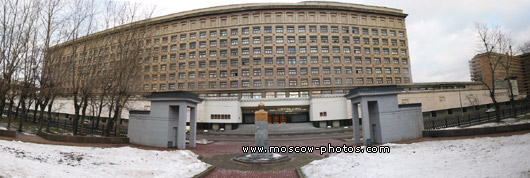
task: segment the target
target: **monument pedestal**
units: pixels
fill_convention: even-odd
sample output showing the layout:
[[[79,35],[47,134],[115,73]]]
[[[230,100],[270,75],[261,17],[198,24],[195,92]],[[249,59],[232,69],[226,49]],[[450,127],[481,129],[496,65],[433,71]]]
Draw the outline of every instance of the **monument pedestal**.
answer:
[[[238,156],[234,158],[235,161],[243,163],[258,164],[269,164],[282,162],[290,160],[290,156],[269,153],[268,150],[269,147],[268,142],[268,113],[264,110],[264,106],[261,102],[258,106],[260,111],[255,112],[255,124],[256,128],[255,133],[255,146],[259,147],[263,147],[267,152],[265,153],[252,153],[248,155],[244,155]]]

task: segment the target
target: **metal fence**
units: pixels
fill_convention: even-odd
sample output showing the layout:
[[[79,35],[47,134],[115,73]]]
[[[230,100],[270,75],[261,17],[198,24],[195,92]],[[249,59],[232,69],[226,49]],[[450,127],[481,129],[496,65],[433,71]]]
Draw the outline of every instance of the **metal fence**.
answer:
[[[427,130],[433,129],[437,129],[451,127],[455,127],[468,126],[478,124],[489,121],[495,121],[496,117],[495,112],[486,112],[482,113],[478,112],[479,113],[475,113],[457,116],[451,117],[445,117],[444,119],[424,120],[424,128]],[[509,108],[500,109],[500,113],[501,119],[505,118],[514,117],[521,114],[530,113],[530,103],[526,103],[525,105],[520,105],[513,108],[509,107]]]
[[[105,130],[106,129],[105,124],[98,127],[97,128],[95,124],[91,124],[91,122],[85,124],[86,123],[81,123],[81,120],[79,120],[79,124],[83,124],[83,129],[79,132],[81,133],[89,135],[95,135],[104,136]],[[73,130],[73,120],[65,119],[61,119],[58,117],[52,117],[49,121],[49,123],[50,127],[54,127],[64,129],[71,131]],[[34,116],[33,117],[33,112],[29,112],[25,114],[27,115],[18,114],[16,119],[23,119],[27,121],[32,121]],[[123,126],[120,126],[120,137],[127,137],[128,128]],[[109,135],[114,136],[116,132],[115,126]],[[36,119],[37,123],[41,120],[39,116],[39,114],[37,114]],[[10,115],[14,118],[15,114],[13,111]],[[45,112],[44,117],[44,118],[48,118],[47,114]],[[7,112],[7,108],[4,113],[4,117],[5,116]],[[48,124],[46,122],[42,124]],[[88,120],[87,118],[85,121]]]

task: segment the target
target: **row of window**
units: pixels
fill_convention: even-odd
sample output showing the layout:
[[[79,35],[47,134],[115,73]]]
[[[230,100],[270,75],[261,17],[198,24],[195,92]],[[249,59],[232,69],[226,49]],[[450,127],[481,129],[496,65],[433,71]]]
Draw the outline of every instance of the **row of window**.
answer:
[[[253,58],[251,64],[251,59],[246,58],[241,60],[237,59],[225,60],[216,61],[218,60],[202,61],[190,61],[187,63],[189,69],[193,69],[197,67],[197,64],[201,68],[205,68],[208,66],[213,67],[217,67],[219,62],[219,67],[227,67],[229,61],[232,68],[239,65],[244,66],[267,64],[306,64],[309,62],[312,64],[316,64],[321,63],[326,64],[331,63],[331,59],[333,63],[340,64],[342,63],[349,64],[353,63],[351,57],[344,57],[342,60],[341,57],[322,57],[320,58],[316,56],[310,57],[310,61],[305,57],[292,57],[288,57],[286,62],[284,57],[269,58],[265,58],[264,61],[260,58]],[[382,62],[385,64],[394,64],[400,64],[400,58],[382,58],[384,59],[378,58],[364,57],[364,61],[362,57],[355,57],[353,62],[356,64],[381,64]],[[182,62],[178,64],[179,69],[186,69],[186,62]],[[176,70],[177,64],[172,62],[169,66],[170,70]],[[401,58],[401,64],[408,64],[407,58]],[[150,72],[151,70],[151,66],[145,66],[144,72]],[[108,63],[100,64],[99,68],[108,67],[109,62]],[[168,64],[161,64],[159,68],[163,68],[167,69]],[[152,68],[154,71],[158,71],[158,65],[154,65]],[[158,62],[158,57],[154,57],[152,62]],[[151,58],[145,58],[145,62],[150,62]],[[163,63],[166,60],[162,60]]]
[[[335,33],[339,33],[339,26],[332,26],[330,27],[326,25],[314,26],[309,26],[309,28],[304,25],[299,26],[274,26],[274,28],[271,26],[259,27],[261,26],[253,27],[247,27],[227,29],[204,31],[198,32],[199,38],[205,38],[209,37],[216,38],[219,36],[223,37],[231,35],[231,36],[242,35],[256,34],[267,33],[297,33],[307,33],[305,32],[314,33],[329,33],[327,32]],[[353,34],[371,35],[374,36],[386,36],[395,37],[396,35],[400,37],[405,37],[405,31],[400,31],[384,29],[373,28],[345,27],[340,27],[340,32],[344,34],[349,34],[350,32]],[[166,37],[148,39],[145,41],[146,45],[156,44],[180,41],[192,40],[197,39],[197,35],[196,31],[191,33],[187,34],[174,35]]]
[[[231,56],[250,55],[251,51],[253,55],[268,54],[292,54],[319,53],[319,46],[311,46],[307,52],[308,48],[304,46],[296,47],[289,47],[285,48],[276,46],[278,47],[264,47],[263,54],[261,47],[236,49],[224,50],[210,50],[207,54],[207,51],[198,51],[198,57],[200,58],[215,57],[220,56],[222,57]],[[359,47],[353,47],[353,54],[370,54],[397,55],[407,55],[407,49],[400,49],[392,48],[394,49],[384,48],[371,48],[367,47],[363,48]],[[193,59],[197,58],[197,54],[194,50],[194,52],[184,53],[179,53],[178,59]],[[333,46],[331,49],[331,53],[337,54],[341,53],[341,47],[337,46]],[[330,53],[330,47],[326,46],[320,46],[320,53]],[[342,47],[342,54],[352,54],[351,47]],[[169,57],[172,61],[177,59],[177,54],[170,54]],[[167,60],[168,55],[161,55],[161,60],[163,61]]]
[[[333,80],[330,78],[319,79],[318,77],[313,79],[291,79],[287,80],[283,79],[276,79],[276,83],[273,79],[267,80],[266,79],[262,85],[262,80],[246,80],[238,81],[202,82],[198,82],[198,88],[203,89],[207,87],[211,89],[220,88],[235,88],[244,87],[242,88],[251,87],[263,87],[261,86],[270,87],[299,86],[309,86],[310,81],[312,86],[327,85],[341,85],[345,84],[348,85],[352,85],[355,79],[351,78],[345,78],[343,83],[343,78],[334,78]],[[356,84],[398,84],[402,83],[402,77],[376,77],[375,80],[372,78],[356,78]],[[186,89],[186,83],[170,83],[168,84],[165,83],[161,84],[144,84],[144,90],[159,90],[175,89],[176,86],[179,89]],[[188,82],[187,89],[195,89],[196,87],[195,82]],[[410,83],[410,77],[404,77],[403,80],[404,83]]]
[[[322,67],[322,70],[318,67],[313,67],[309,69],[307,68],[289,68],[287,69],[283,68],[279,68],[275,69],[276,73],[273,68],[268,68],[264,69],[264,75],[269,76],[274,74],[281,75],[287,75],[285,74],[294,75],[306,75],[310,72],[312,74],[331,74],[333,70],[333,74],[342,74],[343,72],[342,67]],[[389,67],[384,68],[378,67],[374,68],[370,67],[357,67],[354,69],[351,67],[344,67],[344,74],[351,74],[354,72],[357,74],[373,74],[371,73],[380,74],[393,74],[391,73],[398,74],[402,73],[407,75],[409,72],[408,68],[404,68],[394,67],[393,70]],[[208,74],[209,78],[217,78],[218,76],[221,78],[243,76],[251,76],[251,69],[243,69],[239,70],[235,69],[236,70],[225,71],[227,70],[215,71],[209,71]],[[206,71],[199,71],[196,76],[196,72],[178,73],[179,74],[172,73],[168,75],[170,80],[175,80],[178,74],[178,79],[183,79],[206,78]],[[144,75],[144,81],[157,81],[159,74],[153,74],[151,75]],[[252,69],[252,76],[261,76],[263,69]],[[161,82],[166,80],[166,74],[160,74],[160,78]],[[164,68],[161,70],[166,70],[164,65]]]
[[[338,36],[332,36],[330,40],[327,36],[320,36],[320,38],[316,36],[310,36],[308,40],[305,36],[298,36],[298,43],[316,43],[320,39],[320,43],[344,43],[348,44],[351,42],[354,44],[361,44],[370,45],[385,45],[398,46],[398,41],[400,46],[406,46],[406,41],[404,40],[389,39],[383,38],[384,39],[374,38],[367,38],[353,37],[350,41],[350,36],[342,36],[342,39]],[[274,42],[278,44],[291,43],[296,43],[296,36],[288,36],[284,38],[284,36],[277,36],[273,38],[272,36],[265,36],[262,41],[262,37],[242,38],[240,39],[238,38],[204,41],[198,41],[199,48],[214,47],[220,46],[221,47],[225,47],[229,44],[232,46],[244,45],[253,44],[260,44],[263,42],[265,44],[271,44]],[[158,52],[158,51],[167,52],[169,48],[171,51],[182,50],[186,50],[188,46],[190,50],[191,49],[197,49],[197,42],[190,42],[188,43],[175,44],[168,46],[163,46],[159,47],[147,48],[146,51],[151,51]]]

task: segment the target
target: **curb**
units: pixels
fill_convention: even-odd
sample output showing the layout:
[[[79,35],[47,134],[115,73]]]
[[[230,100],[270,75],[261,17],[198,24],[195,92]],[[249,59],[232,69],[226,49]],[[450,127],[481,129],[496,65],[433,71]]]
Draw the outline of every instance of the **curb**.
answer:
[[[294,170],[296,170],[296,173],[299,178],[306,178],[305,174],[302,172],[301,167],[298,167]]]
[[[217,166],[214,165],[210,166],[205,170],[198,174],[192,177],[193,178],[203,178],[210,174],[210,173],[217,168],[215,167]]]

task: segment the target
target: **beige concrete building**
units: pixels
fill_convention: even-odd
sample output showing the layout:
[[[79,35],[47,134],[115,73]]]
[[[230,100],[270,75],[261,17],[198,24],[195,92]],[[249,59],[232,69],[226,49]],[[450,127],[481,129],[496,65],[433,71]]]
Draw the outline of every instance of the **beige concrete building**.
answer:
[[[144,38],[133,42],[139,46],[129,50],[142,60],[139,72],[131,82],[135,82],[133,88],[139,93],[145,93],[161,91],[191,91],[207,99],[198,106],[199,122],[216,123],[253,123],[251,114],[259,102],[264,102],[271,114],[271,122],[303,122],[327,120],[344,120],[349,118],[344,114],[337,114],[346,111],[346,102],[334,102],[337,97],[341,97],[349,90],[357,86],[378,85],[400,85],[412,83],[405,24],[406,15],[400,9],[344,3],[326,2],[302,2],[296,3],[244,4],[214,7],[183,12],[132,23],[133,26],[146,27]],[[73,64],[76,70],[69,70],[73,73],[93,69],[93,75],[104,76],[129,55],[114,50],[121,47],[118,43],[125,27],[110,29],[72,41],[54,47],[56,64]],[[65,81],[62,86],[66,89],[71,89],[70,81]],[[72,52],[75,45],[80,49]],[[103,45],[98,41],[109,41]],[[91,43],[84,47],[83,43]]]

